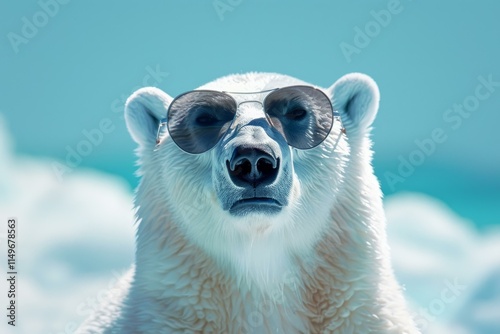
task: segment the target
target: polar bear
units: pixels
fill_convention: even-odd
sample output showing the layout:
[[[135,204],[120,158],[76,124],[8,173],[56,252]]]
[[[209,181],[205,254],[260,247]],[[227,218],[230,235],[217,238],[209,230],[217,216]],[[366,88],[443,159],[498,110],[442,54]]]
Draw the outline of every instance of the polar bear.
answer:
[[[158,88],[143,88],[132,94],[126,103],[125,116],[127,127],[138,148],[140,184],[136,192],[137,223],[135,264],[116,289],[117,295],[81,326],[80,333],[404,333],[418,333],[391,267],[380,188],[371,165],[370,127],[378,110],[379,92],[375,82],[364,74],[356,73],[345,75],[326,90],[291,77],[272,73],[249,73],[223,77],[174,99]]]

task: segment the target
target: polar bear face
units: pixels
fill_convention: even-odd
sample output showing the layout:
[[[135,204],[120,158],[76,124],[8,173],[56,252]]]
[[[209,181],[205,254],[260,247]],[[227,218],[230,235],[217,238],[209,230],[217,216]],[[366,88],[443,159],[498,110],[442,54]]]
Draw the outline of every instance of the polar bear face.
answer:
[[[197,89],[228,93],[237,105],[236,112],[226,119],[218,138],[198,136],[194,139],[189,136],[195,127],[214,120],[202,112],[199,116],[179,121],[176,112],[168,109],[174,99],[159,89],[146,87],[134,93],[127,102],[125,115],[128,128],[133,138],[139,145],[138,153],[141,162],[140,173],[143,177],[137,198],[137,206],[150,208],[150,212],[142,211],[142,220],[151,215],[165,220],[164,224],[176,224],[190,241],[214,257],[235,266],[244,266],[246,270],[262,276],[287,265],[288,256],[297,252],[306,253],[311,251],[326,225],[331,223],[330,214],[337,203],[343,200],[344,179],[348,172],[350,156],[356,141],[364,138],[378,108],[378,91],[373,81],[364,75],[356,74],[345,76],[328,89],[317,88],[333,107],[331,111],[339,112],[340,117],[330,116],[333,121],[324,139],[307,149],[292,147],[290,138],[285,138],[285,131],[269,117],[269,108],[265,108],[266,97],[275,89],[292,86],[312,86],[302,81],[283,75],[263,73],[226,76]],[[304,126],[289,127],[296,137],[316,135],[317,129],[304,121]],[[186,152],[182,135],[197,141],[194,145],[203,147],[202,152]],[[292,116],[294,122],[300,122],[303,110]],[[175,126],[182,121],[184,126],[180,129]]]

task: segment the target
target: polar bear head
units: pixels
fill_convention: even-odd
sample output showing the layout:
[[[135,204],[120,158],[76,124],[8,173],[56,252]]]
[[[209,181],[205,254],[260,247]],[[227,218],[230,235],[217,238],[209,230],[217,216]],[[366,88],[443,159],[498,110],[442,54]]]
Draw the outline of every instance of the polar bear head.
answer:
[[[370,158],[368,132],[378,109],[379,93],[373,79],[361,74],[345,75],[326,90],[288,76],[268,73],[251,73],[223,77],[198,88],[195,93],[189,93],[173,98],[157,88],[143,88],[134,93],[126,103],[125,118],[131,136],[138,144],[141,180],[136,199],[140,223],[138,239],[161,237],[159,232],[173,226],[181,231],[187,240],[204,252],[241,272],[252,272],[258,277],[265,276],[286,266],[292,255],[309,253],[328,225],[337,224],[332,219],[332,211],[350,199],[346,191],[345,178],[360,176],[359,171]]]

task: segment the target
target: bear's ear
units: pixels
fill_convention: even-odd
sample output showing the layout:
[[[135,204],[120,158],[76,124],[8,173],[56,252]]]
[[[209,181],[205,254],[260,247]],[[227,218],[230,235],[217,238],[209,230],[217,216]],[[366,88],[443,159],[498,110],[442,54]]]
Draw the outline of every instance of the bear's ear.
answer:
[[[154,146],[156,142],[156,136],[159,124],[161,119],[166,117],[168,107],[172,99],[168,94],[157,88],[153,87],[146,87],[138,90],[131,95],[127,100],[125,106],[125,119],[128,130],[132,138],[141,146]]]
[[[342,77],[333,84],[328,90],[332,99],[333,108],[341,114],[342,121],[348,136],[352,135],[365,133],[373,122],[378,110],[379,102],[379,91],[375,81],[368,76],[360,73],[351,73]]]

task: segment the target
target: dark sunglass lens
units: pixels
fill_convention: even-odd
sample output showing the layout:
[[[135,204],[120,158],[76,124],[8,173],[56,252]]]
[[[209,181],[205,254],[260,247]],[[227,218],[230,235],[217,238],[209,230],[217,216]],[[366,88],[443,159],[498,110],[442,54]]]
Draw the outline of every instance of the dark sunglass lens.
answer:
[[[309,149],[318,145],[327,138],[333,124],[333,111],[330,100],[322,91],[308,86],[293,86],[280,89],[269,94],[264,101],[264,108],[272,125],[284,136],[288,144],[299,149]]]
[[[234,99],[224,93],[211,91],[192,91],[179,96],[171,104],[167,115],[169,133],[174,142],[183,150],[189,153],[197,154],[202,153],[214,147],[226,131],[235,115],[237,107]]]

